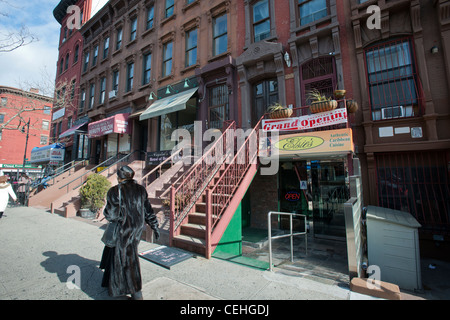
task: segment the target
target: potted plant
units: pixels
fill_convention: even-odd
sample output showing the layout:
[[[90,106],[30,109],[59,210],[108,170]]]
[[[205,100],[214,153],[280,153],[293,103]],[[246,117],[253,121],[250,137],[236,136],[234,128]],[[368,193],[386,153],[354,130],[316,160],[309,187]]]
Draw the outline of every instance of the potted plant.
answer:
[[[342,89],[337,89],[334,91],[334,95],[336,99],[341,99],[345,96],[346,92],[346,90]]]
[[[87,179],[84,185],[80,189],[79,194],[80,192],[81,204],[80,215],[84,218],[94,218],[99,210],[105,205],[105,201],[106,195],[111,186],[111,184],[106,177],[99,174],[91,174]]]
[[[269,114],[269,118],[272,119],[284,118],[288,118],[292,115],[293,111],[293,110],[289,108],[278,103],[274,103],[268,107],[267,111]]]
[[[358,103],[354,100],[347,100],[346,103],[346,105],[348,113],[355,113],[358,109]]]
[[[337,108],[337,101],[325,96],[325,95],[321,93],[317,89],[313,89],[307,93],[307,100],[311,100],[311,105],[310,107],[311,113],[317,113],[329,111],[333,110]]]

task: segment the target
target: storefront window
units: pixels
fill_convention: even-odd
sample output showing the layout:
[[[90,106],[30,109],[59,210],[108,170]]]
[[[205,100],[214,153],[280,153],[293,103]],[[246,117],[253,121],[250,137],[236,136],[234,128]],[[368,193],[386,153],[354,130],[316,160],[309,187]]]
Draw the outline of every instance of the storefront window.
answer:
[[[209,123],[208,128],[222,128],[225,120],[229,119],[229,94],[227,85],[221,85],[209,89]]]
[[[196,117],[195,98],[188,101],[186,109],[176,112],[164,115],[161,116],[160,144],[160,150],[172,150],[178,142],[171,140],[172,134],[176,129],[185,129],[189,131],[193,139],[194,135],[194,124]]]

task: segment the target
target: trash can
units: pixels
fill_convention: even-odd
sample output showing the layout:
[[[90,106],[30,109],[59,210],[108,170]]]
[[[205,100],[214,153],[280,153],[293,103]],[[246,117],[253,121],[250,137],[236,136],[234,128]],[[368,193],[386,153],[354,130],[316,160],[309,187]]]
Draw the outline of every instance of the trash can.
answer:
[[[391,209],[374,206],[368,206],[366,223],[367,229],[367,242],[368,260],[369,266],[378,266],[380,273],[379,278],[374,276],[375,279],[396,284],[401,288],[409,290],[422,290],[418,229],[421,225],[417,221],[410,213]]]

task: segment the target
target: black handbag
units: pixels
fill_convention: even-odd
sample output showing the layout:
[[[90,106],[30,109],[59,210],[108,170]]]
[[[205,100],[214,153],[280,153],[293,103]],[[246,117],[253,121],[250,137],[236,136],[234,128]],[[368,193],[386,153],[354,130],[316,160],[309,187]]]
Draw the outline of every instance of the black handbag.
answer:
[[[118,188],[119,196],[119,219],[115,221],[109,222],[105,231],[101,239],[101,240],[107,247],[114,248],[116,245],[120,228],[122,224],[122,220],[120,219],[121,215],[122,208],[121,207],[121,189],[119,184]]]

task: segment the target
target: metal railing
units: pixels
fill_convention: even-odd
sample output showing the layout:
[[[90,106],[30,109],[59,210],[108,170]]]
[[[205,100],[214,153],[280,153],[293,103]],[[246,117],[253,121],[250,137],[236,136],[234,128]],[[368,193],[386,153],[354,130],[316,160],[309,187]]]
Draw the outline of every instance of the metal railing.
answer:
[[[273,271],[272,246],[272,239],[278,239],[283,238],[290,237],[290,246],[291,262],[293,262],[293,237],[299,235],[305,235],[305,252],[307,255],[307,222],[306,215],[293,213],[270,211],[268,214],[268,230],[269,252],[269,267],[271,272]],[[272,214],[285,215],[289,216],[290,234],[285,234],[279,235],[272,237],[271,218]],[[305,231],[301,232],[293,233],[293,216],[303,217],[304,221]]]

